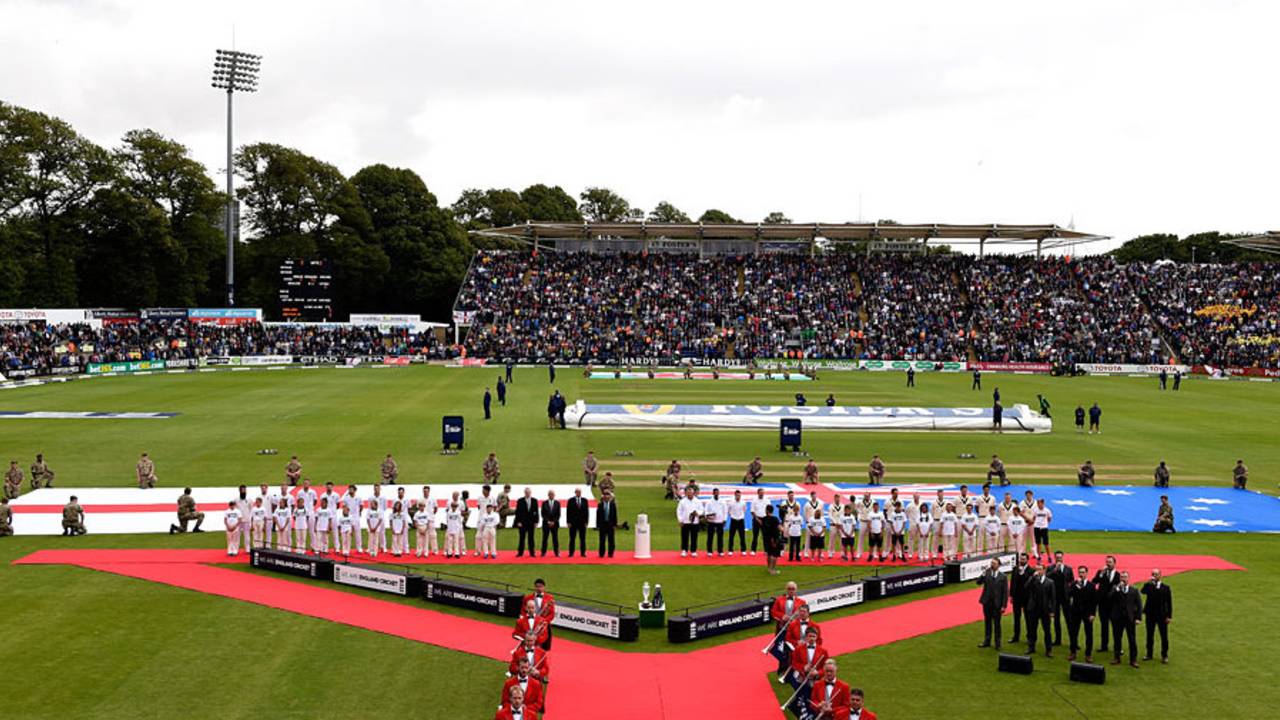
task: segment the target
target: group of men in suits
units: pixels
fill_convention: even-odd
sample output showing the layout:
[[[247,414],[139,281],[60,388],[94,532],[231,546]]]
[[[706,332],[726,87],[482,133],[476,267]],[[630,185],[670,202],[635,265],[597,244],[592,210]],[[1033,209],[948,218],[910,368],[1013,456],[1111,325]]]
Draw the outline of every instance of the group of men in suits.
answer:
[[[590,515],[589,501],[578,487],[563,508],[555,498],[554,491],[549,491],[547,500],[540,502],[532,495],[532,490],[526,487],[523,497],[517,500],[514,515],[514,526],[518,533],[518,545],[516,557],[523,557],[527,547],[530,558],[536,554],[534,529],[540,525],[542,530],[540,556],[547,555],[549,540],[554,556],[560,556],[560,531],[562,512],[569,530],[569,558],[579,549],[580,557],[585,557],[587,549],[586,533]],[[598,535],[598,557],[614,557],[616,531],[619,525],[619,509],[611,490],[604,490],[596,508],[596,527]]]
[[[1168,663],[1168,627],[1172,620],[1172,594],[1159,569],[1153,569],[1150,579],[1140,590],[1131,584],[1129,572],[1117,570],[1115,556],[1107,556],[1104,567],[1090,576],[1088,567],[1081,565],[1074,569],[1065,563],[1061,552],[1055,552],[1053,565],[1030,566],[1027,555],[1021,554],[1008,577],[1001,571],[999,561],[994,558],[977,582],[983,587],[979,600],[984,610],[984,640],[978,647],[986,647],[1002,645],[1001,620],[1006,608],[1012,603],[1014,629],[1013,642],[1019,642],[1022,624],[1025,619],[1029,654],[1035,654],[1041,632],[1046,657],[1052,657],[1052,648],[1062,642],[1062,619],[1066,620],[1069,642],[1069,661],[1075,661],[1080,651],[1082,634],[1085,662],[1093,662],[1095,619],[1100,627],[1100,651],[1107,652],[1110,642],[1113,652],[1113,666],[1122,663],[1122,642],[1127,639],[1129,665],[1138,667],[1136,626],[1147,620],[1145,661],[1153,658],[1155,634],[1159,634],[1161,642],[1161,662]]]
[[[552,642],[551,627],[555,617],[555,600],[553,595],[547,592],[544,580],[539,578],[534,581],[534,591],[524,596],[513,637],[518,643],[513,649],[495,720],[536,720],[545,712],[550,670],[549,653]]]

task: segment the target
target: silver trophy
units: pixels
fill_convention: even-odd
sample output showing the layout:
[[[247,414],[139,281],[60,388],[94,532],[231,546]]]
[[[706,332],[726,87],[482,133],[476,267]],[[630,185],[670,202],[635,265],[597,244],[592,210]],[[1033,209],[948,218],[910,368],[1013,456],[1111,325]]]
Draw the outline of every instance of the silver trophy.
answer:
[[[649,601],[651,588],[649,582],[645,581],[642,587],[642,592],[643,600],[641,605],[644,609],[650,607],[650,603]]]

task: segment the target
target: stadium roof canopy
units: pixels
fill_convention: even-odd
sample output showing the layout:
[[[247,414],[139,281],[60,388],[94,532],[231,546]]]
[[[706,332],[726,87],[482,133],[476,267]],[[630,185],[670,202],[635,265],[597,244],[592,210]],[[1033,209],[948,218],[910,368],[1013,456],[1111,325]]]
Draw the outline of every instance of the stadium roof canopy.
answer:
[[[1264,233],[1248,237],[1229,240],[1224,241],[1229,244],[1251,250],[1276,254],[1280,254],[1280,231],[1271,231]]]
[[[924,249],[929,243],[977,247],[980,253],[989,245],[1019,245],[1023,252],[1040,252],[1109,239],[1105,236],[1082,232],[1054,225],[956,224],[841,223],[729,224],[623,222],[529,222],[524,224],[471,231],[474,235],[520,241],[539,247],[564,247],[559,241],[574,241],[572,247],[589,250],[593,241],[631,241],[645,248],[683,242],[689,250],[702,251],[704,243],[751,243],[776,247],[781,244],[795,244],[812,247],[818,243],[867,242],[869,250]]]

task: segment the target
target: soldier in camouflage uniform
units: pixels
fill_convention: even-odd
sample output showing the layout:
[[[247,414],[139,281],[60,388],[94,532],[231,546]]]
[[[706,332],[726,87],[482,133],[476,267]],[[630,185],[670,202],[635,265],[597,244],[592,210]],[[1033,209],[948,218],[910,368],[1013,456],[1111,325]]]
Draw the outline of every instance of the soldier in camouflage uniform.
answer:
[[[616,484],[611,472],[606,472],[598,484],[599,490],[602,495],[607,492],[614,493]]]
[[[188,487],[177,501],[177,514],[179,523],[170,527],[170,534],[188,532],[188,524],[193,520],[196,524],[192,532],[202,532],[201,527],[206,514],[197,510],[197,506],[192,494],[192,489]]]
[[[7,498],[0,498],[0,537],[9,536],[13,535],[12,518],[12,511],[9,505],[9,499]]]
[[[42,454],[37,454],[34,463],[30,466],[31,482],[31,488],[34,490],[41,487],[54,488],[55,473],[45,462]]]
[[[155,488],[157,481],[154,464],[147,453],[143,453],[136,466],[136,472],[139,489]]]
[[[62,523],[64,536],[69,535],[81,535],[86,533],[84,520],[86,515],[78,502],[78,497],[73,495],[63,509],[63,518]]]
[[[285,469],[287,482],[289,486],[296,486],[301,477],[302,467],[296,455],[293,455]]]
[[[381,473],[382,481],[387,484],[396,484],[398,477],[398,465],[389,452],[381,465]]]
[[[5,476],[4,489],[4,497],[11,499],[17,498],[21,490],[24,475],[16,460],[12,460],[9,468]]]
[[[490,452],[482,467],[484,482],[490,484],[496,484],[501,474],[499,463],[494,452]]]
[[[511,486],[508,484],[503,486],[503,490],[496,498],[495,503],[499,517],[499,529],[507,527],[507,518],[515,512],[511,506],[511,500],[510,496]]]

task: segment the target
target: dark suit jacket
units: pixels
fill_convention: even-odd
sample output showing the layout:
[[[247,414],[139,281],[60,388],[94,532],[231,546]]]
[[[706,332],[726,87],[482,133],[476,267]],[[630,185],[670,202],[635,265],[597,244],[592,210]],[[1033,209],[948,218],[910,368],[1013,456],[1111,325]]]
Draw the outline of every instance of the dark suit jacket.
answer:
[[[1054,583],[1057,594],[1057,600],[1060,607],[1065,600],[1067,586],[1073,582],[1074,578],[1074,572],[1070,566],[1064,563],[1060,571],[1056,564],[1052,566],[1047,570],[1046,574]]]
[[[1142,602],[1139,590],[1135,587],[1129,586],[1126,593],[1121,593],[1118,587],[1112,592],[1109,612],[1112,623],[1133,625],[1142,615]]]
[[[1097,591],[1094,585],[1086,580],[1083,587],[1074,582],[1067,586],[1063,611],[1068,618],[1077,619],[1083,619],[1097,614]]]
[[[522,497],[516,502],[515,521],[516,526],[528,527],[532,527],[537,525],[539,514],[539,504],[536,498],[526,498]]]
[[[1020,604],[1024,603],[1027,593],[1027,585],[1030,579],[1034,577],[1034,573],[1030,565],[1022,566],[1015,566],[1011,573],[1011,597]]]
[[[588,500],[584,497],[571,497],[567,502],[566,516],[567,524],[571,527],[584,527],[588,524],[589,518],[589,505]]]
[[[603,502],[598,503],[596,511],[596,519],[597,529],[610,529],[615,528],[618,524],[618,507],[616,499],[608,503],[608,513]]]
[[[1046,577],[1042,583],[1037,577],[1032,577],[1027,584],[1025,607],[1026,614],[1031,617],[1047,616],[1057,612],[1056,589],[1051,581]]]
[[[1120,582],[1120,576],[1119,571],[1113,571],[1110,581],[1107,580],[1105,569],[1100,569],[1095,575],[1093,580],[1097,593],[1098,608],[1101,614],[1109,610],[1112,600],[1112,593],[1115,588]],[[1111,616],[1107,614],[1108,619]]]
[[[1172,595],[1169,587],[1162,579],[1159,589],[1153,581],[1148,581],[1142,588],[1141,593],[1145,598],[1145,608],[1144,613],[1149,621],[1153,620],[1162,622],[1172,617]]]
[[[541,507],[540,512],[543,523],[543,527],[549,527],[558,528],[560,523],[562,509],[559,501],[548,500],[541,503]]]
[[[993,577],[988,571],[984,571],[976,582],[983,587],[980,597],[980,604],[986,609],[992,611],[1002,611],[1008,605],[1009,595],[1008,578],[1001,572],[997,571]]]

